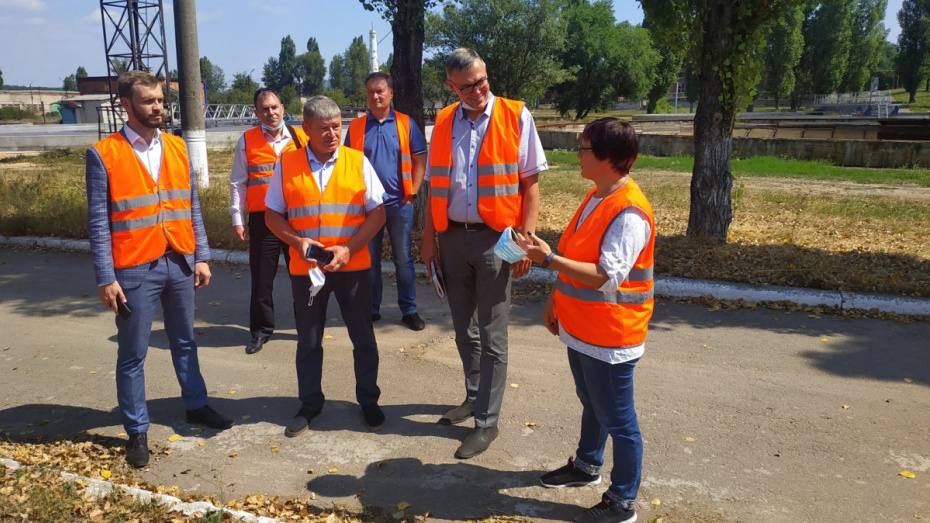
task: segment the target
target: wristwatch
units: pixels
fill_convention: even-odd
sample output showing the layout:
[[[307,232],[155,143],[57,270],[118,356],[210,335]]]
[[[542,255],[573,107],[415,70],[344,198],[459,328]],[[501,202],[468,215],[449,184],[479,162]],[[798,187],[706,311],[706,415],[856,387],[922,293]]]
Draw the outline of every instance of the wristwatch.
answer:
[[[547,268],[552,260],[556,255],[556,254],[553,250],[545,259],[541,264],[542,269],[543,268]]]

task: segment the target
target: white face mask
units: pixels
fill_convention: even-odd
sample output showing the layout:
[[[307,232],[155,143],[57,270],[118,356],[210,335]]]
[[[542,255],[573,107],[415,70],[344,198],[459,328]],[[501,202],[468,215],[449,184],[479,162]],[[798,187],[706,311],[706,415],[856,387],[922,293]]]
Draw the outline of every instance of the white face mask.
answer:
[[[310,294],[308,305],[312,307],[313,299],[322,289],[325,283],[325,275],[318,265],[308,270],[311,286],[309,290]]]
[[[494,253],[503,260],[509,263],[514,263],[521,260],[526,255],[525,251],[515,242],[515,235],[511,227],[507,227],[502,233],[497,243],[494,248]]]

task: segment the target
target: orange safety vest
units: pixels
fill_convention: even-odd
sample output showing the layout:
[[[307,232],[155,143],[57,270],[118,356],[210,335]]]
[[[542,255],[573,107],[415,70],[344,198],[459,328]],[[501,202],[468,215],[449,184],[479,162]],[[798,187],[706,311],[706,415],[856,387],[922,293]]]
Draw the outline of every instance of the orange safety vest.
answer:
[[[489,124],[478,155],[477,173],[478,177],[478,209],[482,220],[493,229],[501,231],[510,226],[518,229],[523,223],[523,196],[520,187],[518,164],[520,139],[519,118],[525,103],[496,97]],[[460,104],[456,103],[443,109],[436,117],[429,157],[430,189],[432,216],[436,231],[443,232],[448,226],[448,195],[451,179],[452,155],[452,128],[456,112]]]
[[[321,195],[320,186],[309,165],[306,152],[302,150],[288,151],[281,156],[283,194],[287,207],[288,222],[299,236],[318,240],[326,247],[347,243],[366,220],[365,196],[366,187],[363,175],[364,158],[363,153],[340,145],[335,164],[325,191]],[[352,255],[347,265],[339,271],[369,270],[371,263],[367,243],[362,249]],[[307,261],[291,246],[289,271],[293,275],[304,275],[315,265]]]
[[[410,143],[410,119],[408,115],[395,111],[394,112],[396,120],[400,151],[400,169],[405,196],[409,196],[413,195],[412,173],[412,165]],[[364,152],[364,147],[365,131],[368,115],[353,120],[350,124],[349,129],[350,147],[356,150]]]
[[[248,175],[246,199],[248,212],[261,212],[266,210],[265,198],[275,164],[279,156],[275,152],[273,147],[265,137],[260,126],[249,130],[244,133],[246,159],[248,166]],[[284,131],[289,133],[292,128],[296,137],[301,143],[295,144],[293,139],[288,142],[282,151],[282,153],[303,147],[307,142],[307,136],[301,129],[288,126]]]
[[[654,308],[653,281],[655,226],[651,205],[635,182],[630,178],[625,185],[601,201],[582,224],[576,228],[581,213],[596,190],[592,189],[561,237],[558,249],[566,259],[598,264],[600,257],[600,246],[607,229],[620,212],[631,207],[638,209],[648,220],[650,228],[650,239],[638,257],[626,280],[614,292],[604,292],[560,274],[555,289],[555,314],[562,328],[573,337],[591,345],[612,348],[636,347],[645,341],[649,322]]]
[[[191,192],[189,162],[186,146],[181,138],[162,133],[162,161],[157,184],[135,153],[131,145],[121,133],[117,132],[92,145],[98,152],[107,171],[110,197],[110,227],[114,268],[133,267],[156,259],[164,254],[169,243],[174,250],[183,254],[194,254],[196,245],[191,218]]]

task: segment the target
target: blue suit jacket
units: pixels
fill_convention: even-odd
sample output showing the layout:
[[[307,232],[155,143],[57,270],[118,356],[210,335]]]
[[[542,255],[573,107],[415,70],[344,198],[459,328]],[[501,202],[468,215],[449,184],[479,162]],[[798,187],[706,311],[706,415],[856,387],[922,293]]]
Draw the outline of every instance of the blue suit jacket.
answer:
[[[105,166],[96,148],[90,147],[86,154],[86,186],[88,205],[88,220],[87,229],[92,251],[97,285],[106,285],[117,280],[112,254],[109,181]],[[202,218],[194,170],[189,166],[191,193],[191,216],[195,241],[195,253],[183,256],[192,272],[196,263],[210,260],[210,251]]]

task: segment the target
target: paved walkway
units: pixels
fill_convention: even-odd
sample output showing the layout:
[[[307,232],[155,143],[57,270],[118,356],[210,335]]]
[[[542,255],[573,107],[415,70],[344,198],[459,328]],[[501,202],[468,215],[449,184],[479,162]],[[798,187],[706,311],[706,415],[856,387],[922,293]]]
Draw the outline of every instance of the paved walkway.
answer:
[[[462,400],[462,377],[446,303],[440,303],[424,278],[418,286],[420,310],[429,326],[416,334],[401,326],[392,286],[387,286],[383,319],[376,327],[381,356],[380,382],[388,426],[375,435],[366,430],[354,398],[350,342],[334,307],[327,331],[324,388],[328,399],[322,415],[302,438],[284,438],[283,427],[297,409],[293,358],[296,333],[289,313],[289,282],[283,273],[276,283],[280,330],[260,354],[245,356],[248,280],[246,266],[215,264],[211,286],[198,292],[197,329],[202,365],[213,404],[239,421],[230,431],[201,433],[186,423],[168,353],[153,349],[146,364],[152,424],[150,441],[171,453],[157,453],[141,475],[150,483],[179,485],[184,491],[232,499],[254,494],[313,497],[316,508],[368,505],[394,512],[398,503],[410,503],[407,514],[431,513],[431,521],[458,521],[498,514],[523,514],[537,521],[564,521],[598,501],[604,486],[554,490],[538,487],[539,474],[564,464],[577,439],[579,409],[567,367],[565,348],[541,326],[542,302],[518,294],[511,316],[509,386],[503,405],[500,439],[484,454],[466,462],[453,459],[453,452],[470,428],[437,426],[438,415]],[[902,323],[761,310],[720,311],[659,300],[645,355],[637,370],[637,407],[645,440],[645,472],[637,509],[643,522],[663,514],[671,522],[711,516],[717,521],[913,521],[917,514],[930,518],[930,348],[930,322]],[[0,427],[6,434],[54,437],[87,430],[113,436],[121,432],[114,387],[115,330],[113,317],[95,298],[91,256],[84,252],[0,247]],[[161,324],[156,322],[151,345],[157,349],[167,346]],[[917,474],[914,480],[898,475],[904,468]]]

